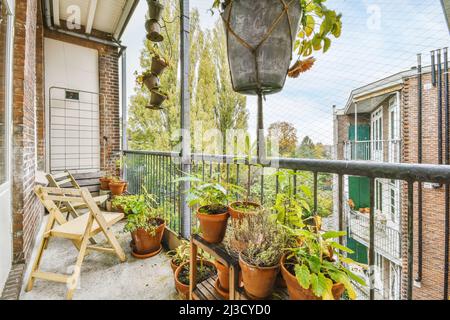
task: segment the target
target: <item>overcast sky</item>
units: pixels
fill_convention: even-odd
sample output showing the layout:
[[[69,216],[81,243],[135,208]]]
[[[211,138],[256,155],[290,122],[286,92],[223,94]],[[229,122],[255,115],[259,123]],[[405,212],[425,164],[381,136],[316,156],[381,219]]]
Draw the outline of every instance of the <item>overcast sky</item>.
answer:
[[[275,95],[268,96],[265,105],[265,127],[276,121],[289,121],[297,128],[299,137],[308,135],[316,142],[332,144],[332,106],[343,107],[350,93],[354,89],[374,81],[415,66],[417,53],[424,53],[424,64],[429,63],[430,50],[449,46],[449,33],[439,0],[328,0],[327,5],[343,14],[343,29],[341,38],[333,42],[331,49],[324,55],[315,55],[317,62],[312,70],[296,79],[288,79],[283,91]],[[127,59],[127,85],[128,97],[134,93],[134,70],[140,70],[139,58],[145,36],[145,15],[147,8],[147,1],[141,1],[123,37],[123,44],[128,46]],[[190,0],[191,8],[197,8],[201,16],[201,24],[203,28],[210,28],[218,18],[217,14],[213,16],[208,11],[213,0]],[[256,97],[248,97],[248,106],[251,116],[249,122],[251,132],[256,131]]]

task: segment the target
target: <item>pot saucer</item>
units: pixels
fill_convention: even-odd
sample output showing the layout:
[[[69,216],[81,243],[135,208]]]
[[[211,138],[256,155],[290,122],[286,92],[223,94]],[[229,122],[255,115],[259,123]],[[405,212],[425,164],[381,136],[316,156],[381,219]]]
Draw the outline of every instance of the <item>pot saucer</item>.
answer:
[[[144,254],[142,255],[134,252],[134,248],[132,251],[132,256],[138,259],[147,259],[155,256],[159,254],[162,250],[162,245],[160,245],[160,248],[156,251],[146,254]]]
[[[229,299],[229,291],[227,291],[221,287],[219,279],[217,278],[215,282],[215,286],[214,287],[218,294],[223,298],[227,300]]]

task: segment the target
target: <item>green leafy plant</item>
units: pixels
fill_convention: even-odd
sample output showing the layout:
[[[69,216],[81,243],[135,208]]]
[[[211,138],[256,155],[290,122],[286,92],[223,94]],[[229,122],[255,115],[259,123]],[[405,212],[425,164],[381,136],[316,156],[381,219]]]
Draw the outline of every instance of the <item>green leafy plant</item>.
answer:
[[[174,263],[178,266],[186,262],[190,261],[190,253],[191,251],[190,242],[186,240],[182,240],[180,245],[175,249],[170,251],[167,253],[172,259]],[[199,260],[208,261],[212,261],[212,257],[203,250],[200,247],[197,254],[197,256]]]
[[[350,299],[356,299],[356,294],[351,280],[365,286],[365,281],[353,273],[345,266],[355,264],[365,268],[367,266],[357,263],[340,252],[353,253],[353,251],[333,240],[346,235],[346,232],[330,231],[324,233],[311,231],[306,229],[288,229],[290,235],[295,238],[298,245],[289,249],[285,265],[291,274],[295,275],[301,287],[305,289],[311,289],[316,296],[326,300],[333,300],[332,288],[334,284],[343,284]]]
[[[327,52],[331,45],[332,41],[331,37],[338,38],[341,36],[342,28],[341,14],[339,14],[334,10],[329,9],[325,4],[326,0],[299,0],[302,10],[302,15],[300,24],[295,43],[294,48],[300,59],[303,57],[311,56],[314,52],[319,51]],[[213,0],[213,9],[223,10],[232,0]]]
[[[148,77],[152,76],[152,74],[151,70],[146,70],[141,73],[138,73],[136,70],[134,74],[136,79],[136,84],[137,84],[142,87],[144,86],[144,79],[146,79]]]
[[[121,207],[127,215],[127,221],[124,227],[124,232],[134,232],[139,229],[143,229],[153,236],[156,234],[156,230],[162,219],[163,213],[162,208],[158,207],[158,203],[155,199],[154,196],[148,193],[146,188],[143,186],[144,193],[140,195],[116,197],[112,202],[113,208]]]
[[[227,250],[230,254],[236,257],[241,254],[242,259],[249,264],[258,267],[270,267],[275,266],[279,263],[285,247],[287,238],[284,230],[275,222],[271,219],[267,213],[261,210],[260,214],[246,216],[239,222],[232,223],[228,230],[224,243]]]
[[[199,176],[192,175],[184,177],[175,180],[175,182],[188,181],[191,183],[191,187],[188,192],[187,201],[190,207],[200,206],[200,213],[207,214],[218,214],[226,211],[228,201],[232,200],[233,195],[243,192],[243,188],[235,185],[223,182],[218,182],[214,177],[208,180],[204,180]]]

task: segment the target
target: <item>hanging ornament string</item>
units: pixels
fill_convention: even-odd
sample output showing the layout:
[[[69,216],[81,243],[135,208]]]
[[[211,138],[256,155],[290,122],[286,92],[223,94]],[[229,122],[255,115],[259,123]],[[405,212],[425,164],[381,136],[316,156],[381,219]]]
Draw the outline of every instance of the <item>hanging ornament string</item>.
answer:
[[[259,43],[254,47],[252,46],[236,33],[231,26],[231,17],[233,6],[234,1],[231,0],[229,4],[229,11],[228,15],[226,19],[222,16],[224,22],[227,30],[236,38],[239,43],[250,51],[254,57],[255,61],[256,81],[260,92],[262,90],[261,85],[259,74],[259,69],[257,53],[259,48],[265,43],[282,20],[283,16],[286,15],[288,21],[289,31],[291,36],[292,34],[292,24],[291,19],[289,15],[289,11],[290,7],[295,0],[291,0],[288,4],[285,0],[279,0],[283,7],[283,9],[277,17],[264,35]],[[293,44],[292,36],[290,37],[291,47]],[[228,31],[227,36],[228,38]],[[292,59],[292,52],[291,57]]]

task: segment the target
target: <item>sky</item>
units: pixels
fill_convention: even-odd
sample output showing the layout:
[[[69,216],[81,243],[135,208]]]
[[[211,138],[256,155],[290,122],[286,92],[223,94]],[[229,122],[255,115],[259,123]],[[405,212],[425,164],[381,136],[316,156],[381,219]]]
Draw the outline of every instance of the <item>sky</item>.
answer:
[[[328,7],[342,13],[343,29],[341,37],[333,42],[330,50],[325,54],[314,54],[317,61],[312,70],[296,79],[288,79],[282,92],[267,96],[264,105],[265,127],[276,121],[288,121],[296,127],[300,139],[307,135],[311,137],[313,141],[331,145],[333,141],[333,105],[343,108],[352,90],[401,71],[407,70],[416,65],[416,54],[422,52],[424,64],[429,64],[431,50],[448,46],[450,42],[450,36],[439,0],[328,0]],[[125,32],[122,41],[127,47],[127,92],[129,97],[134,93],[135,79],[133,74],[135,70],[140,70],[139,59],[145,36],[145,16],[147,8],[147,1],[141,1]],[[216,13],[213,17],[209,10],[213,0],[190,0],[191,9],[199,9],[202,28],[211,28],[219,17]],[[247,105],[250,113],[249,128],[251,133],[256,132],[256,97],[248,96]]]

